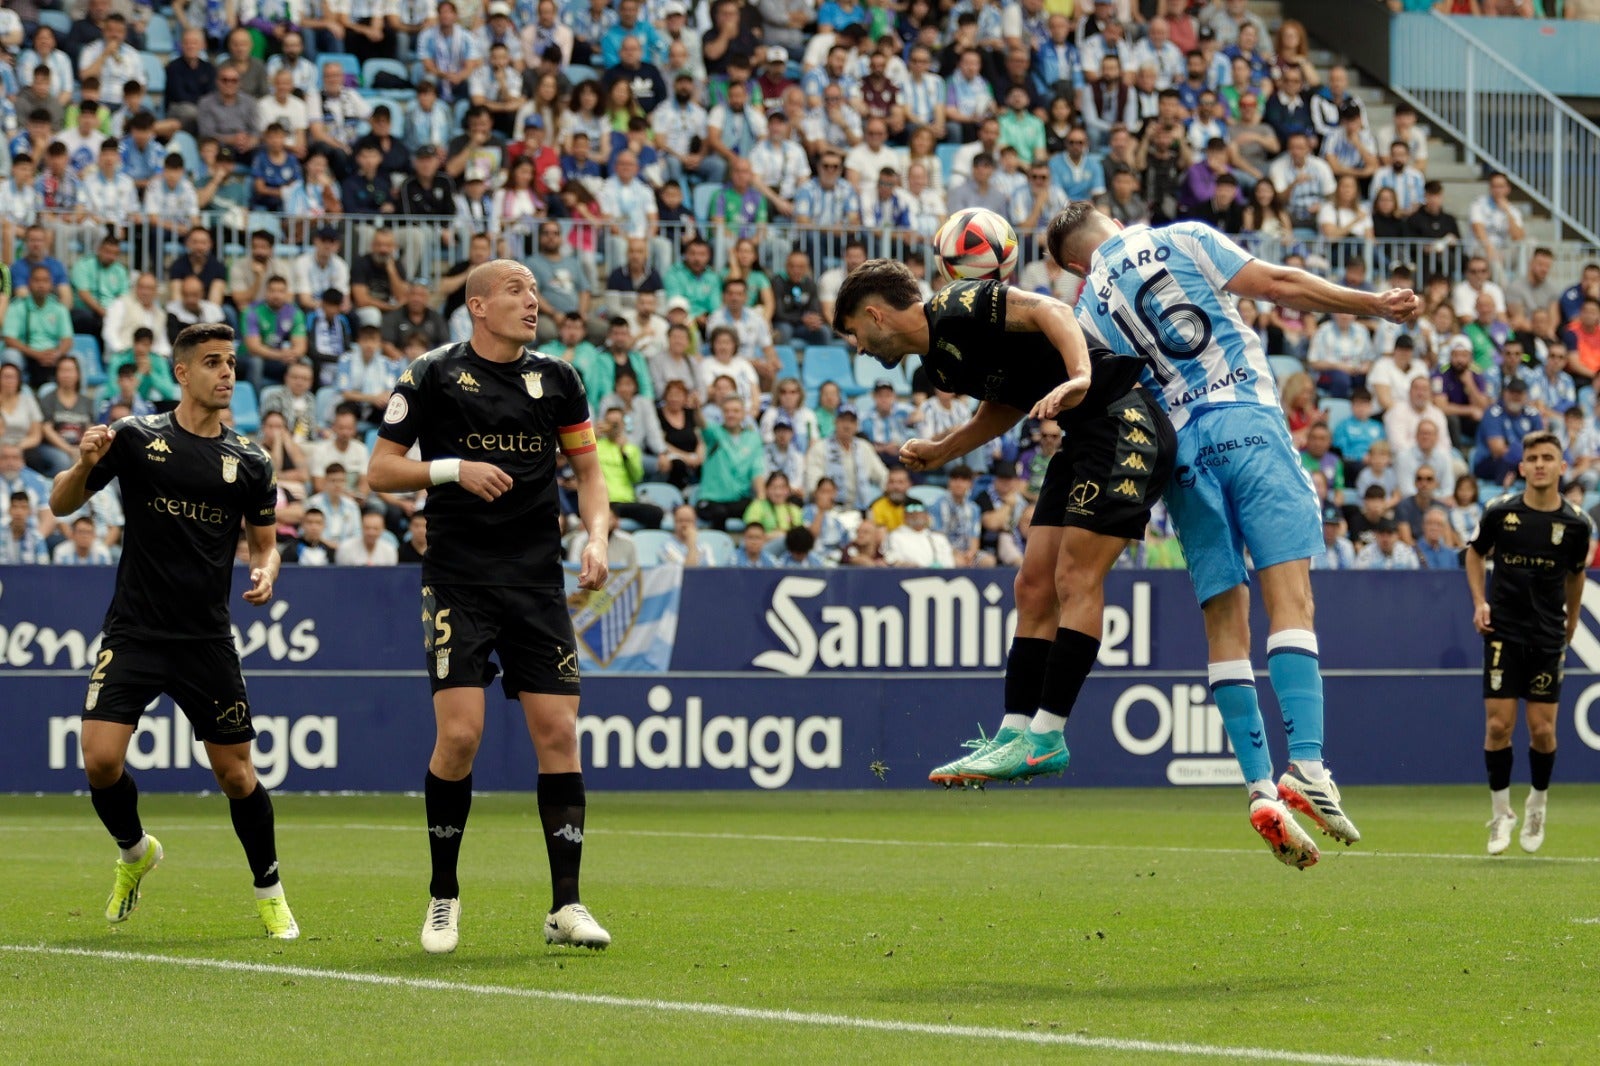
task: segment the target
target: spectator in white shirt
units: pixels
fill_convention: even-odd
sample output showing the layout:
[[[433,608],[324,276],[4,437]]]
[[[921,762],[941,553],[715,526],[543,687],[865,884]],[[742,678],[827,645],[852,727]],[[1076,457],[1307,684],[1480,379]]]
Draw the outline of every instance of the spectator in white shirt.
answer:
[[[138,274],[132,290],[115,299],[107,309],[102,334],[105,352],[109,355],[131,350],[134,331],[141,327],[151,329],[154,339],[152,350],[157,355],[171,357],[172,350],[167,329],[167,310],[158,303],[159,286],[156,277],[150,272]]]
[[[905,504],[905,523],[889,533],[884,542],[884,560],[890,566],[909,568],[950,568],[953,564],[953,554],[948,540],[944,534],[930,530],[930,517],[923,502],[912,498]]]
[[[360,521],[360,535],[348,537],[340,542],[335,554],[335,564],[349,566],[391,566],[399,564],[396,546],[384,535],[384,520],[378,513],[369,512],[362,515]]]
[[[325,518],[324,541],[335,548],[348,539],[360,539],[362,515],[359,505],[346,491],[346,472],[342,464],[334,462],[323,465],[322,481],[325,488],[311,496],[306,502],[306,510],[317,509]]]
[[[95,76],[100,79],[100,98],[106,104],[116,108],[122,104],[124,83],[143,79],[143,61],[137,51],[127,44],[127,20],[121,13],[111,12],[102,25],[103,40],[90,42],[78,56],[78,70],[80,78]]]
[[[768,389],[781,366],[773,341],[769,323],[762,313],[746,306],[748,295],[748,284],[743,278],[729,278],[723,283],[723,305],[715,309],[707,316],[706,328],[709,333],[721,328],[732,329],[738,339],[737,355],[748,362],[758,375],[761,391]]]
[[[317,488],[326,492],[329,480],[343,480],[346,488],[363,500],[367,495],[367,473],[369,454],[364,442],[356,438],[359,410],[354,404],[342,403],[336,410],[333,420],[333,436],[318,443],[311,451],[310,470]],[[333,479],[331,465],[338,465],[338,477]],[[329,539],[337,539],[332,532],[331,514]]]
[[[1508,178],[1502,173],[1493,173],[1488,180],[1488,191],[1473,201],[1469,214],[1470,225],[1479,253],[1486,257],[1497,274],[1507,268],[1513,244],[1524,239],[1525,233],[1521,211],[1510,201],[1511,186]]]
[[[1483,255],[1475,255],[1468,260],[1464,272],[1464,278],[1454,286],[1451,296],[1451,305],[1457,317],[1465,321],[1475,321],[1477,317],[1477,305],[1480,296],[1486,294],[1493,299],[1497,314],[1505,314],[1506,306],[1504,292],[1500,286],[1490,279],[1490,263]]]
[[[81,565],[111,565],[113,561],[109,549],[95,538],[94,520],[86,516],[75,520],[72,525],[71,538],[57,545],[51,555],[51,563],[58,566]]]
[[[1397,524],[1394,519],[1386,517],[1379,520],[1375,528],[1374,539],[1357,553],[1356,570],[1415,570],[1420,568],[1420,563],[1413,548],[1399,538]]]

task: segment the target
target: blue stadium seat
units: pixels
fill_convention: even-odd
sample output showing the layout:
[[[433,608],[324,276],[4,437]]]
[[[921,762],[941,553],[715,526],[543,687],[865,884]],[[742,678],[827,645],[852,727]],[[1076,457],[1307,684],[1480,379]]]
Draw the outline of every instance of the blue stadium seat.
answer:
[[[720,530],[704,529],[699,532],[697,538],[702,554],[702,565],[719,566],[730,565],[737,549],[734,540],[726,533]]]
[[[84,382],[87,388],[98,388],[106,383],[107,376],[102,359],[100,338],[91,334],[75,334],[71,351],[79,360]]]
[[[706,223],[712,200],[722,188],[721,183],[705,182],[695,187],[693,203],[694,217],[703,228]]]
[[[1276,382],[1280,384],[1293,374],[1305,372],[1305,365],[1301,360],[1292,356],[1274,355],[1268,357]]]
[[[171,25],[165,16],[157,14],[150,18],[145,31],[145,50],[168,58],[177,49]]]
[[[581,82],[598,80],[600,73],[590,66],[573,64],[565,67],[563,71],[570,85],[575,86]]]
[[[961,146],[957,144],[947,143],[941,143],[936,146],[936,157],[939,161],[943,172],[943,178],[946,188],[949,187],[954,159]]]
[[[802,366],[802,383],[808,391],[818,389],[827,381],[834,381],[846,396],[858,396],[869,390],[856,383],[851,357],[845,348],[837,346],[808,346]]]
[[[164,94],[166,83],[165,59],[148,51],[140,53],[145,79],[145,89],[152,95],[160,95]]]
[[[411,72],[405,64],[395,59],[375,57],[366,60],[361,66],[361,85],[366,88],[372,88],[376,74],[387,72],[394,75],[404,81],[411,82]]]
[[[1326,398],[1321,401],[1320,406],[1327,416],[1327,422],[1330,432],[1336,430],[1341,423],[1351,417],[1351,404],[1349,400],[1332,398]]]
[[[42,26],[48,26],[56,33],[58,40],[58,48],[63,47],[66,43],[65,39],[72,27],[72,20],[64,11],[40,8],[38,16],[38,23]]]
[[[906,357],[901,365],[900,370],[903,381],[896,381],[896,392],[905,396],[909,396],[913,390],[912,384],[916,370],[922,365],[922,357],[916,353]]]
[[[169,141],[169,151],[177,152],[183,157],[186,170],[191,177],[198,173],[201,163],[195,138],[188,131],[178,130]]]
[[[352,53],[320,53],[317,58],[317,64],[319,68],[327,63],[334,62],[339,63],[346,73],[347,85],[352,79],[358,87],[361,83],[361,75],[362,71],[360,60]]]
[[[342,400],[342,394],[337,386],[329,385],[318,389],[315,394],[315,414],[318,424],[322,426],[331,426],[335,409]]]
[[[259,431],[261,422],[258,398],[253,386],[249,381],[240,380],[235,383],[231,406],[234,428],[238,432],[244,434],[252,434]]]
[[[887,370],[870,355],[856,354],[853,366],[856,384],[866,391],[871,391],[879,380],[886,380],[896,385],[896,378],[901,377],[897,372]]]
[[[641,567],[652,567],[660,564],[660,552],[672,538],[672,534],[662,529],[641,529],[632,534],[636,557]]]
[[[925,485],[913,485],[909,491],[911,497],[923,503],[926,507],[931,508],[946,496],[946,490],[938,486]]]
[[[650,503],[662,508],[665,513],[662,529],[671,529],[671,516],[673,509],[685,502],[681,492],[676,486],[663,482],[645,481],[634,487],[639,502]]]
[[[799,363],[794,347],[789,345],[775,345],[775,351],[780,361],[780,366],[777,377],[781,379],[787,377],[799,379],[801,375]]]
[[[1587,413],[1592,409],[1595,396],[1595,388],[1591,385],[1585,385],[1576,391],[1576,399],[1579,406]]]

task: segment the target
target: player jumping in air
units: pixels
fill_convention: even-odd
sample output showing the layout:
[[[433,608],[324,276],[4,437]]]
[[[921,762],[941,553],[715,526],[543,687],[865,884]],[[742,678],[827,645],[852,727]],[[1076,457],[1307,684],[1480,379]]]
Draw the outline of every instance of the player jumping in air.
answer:
[[[1147,373],[1178,433],[1176,469],[1167,501],[1206,622],[1210,687],[1247,782],[1251,824],[1283,862],[1304,870],[1320,858],[1316,846],[1284,805],[1306,813],[1330,836],[1350,845],[1361,835],[1340,807],[1340,794],[1323,762],[1323,696],[1308,561],[1323,550],[1319,503],[1284,424],[1272,373],[1257,334],[1243,323],[1230,294],[1307,311],[1352,314],[1403,323],[1415,318],[1420,302],[1410,289],[1368,294],[1334,285],[1306,272],[1260,262],[1222,234],[1202,224],[1187,221],[1158,230],[1142,225],[1124,228],[1085,202],[1076,202],[1051,221],[1048,249],[1059,264],[1087,278],[1077,315],[1090,341],[1147,360]],[[1250,658],[1246,548],[1256,569],[1269,619],[1266,665],[1282,711],[1291,762],[1275,788]]]
[[[976,397],[981,403],[972,419],[939,440],[908,440],[900,460],[909,470],[935,469],[983,445],[1027,416],[1058,419],[1066,443],[1048,465],[1016,585],[1018,630],[1006,664],[1005,715],[995,736],[968,743],[976,750],[933,771],[929,779],[948,786],[968,781],[1015,780],[1064,771],[1069,759],[1063,728],[1101,646],[1104,578],[1131,540],[1142,539],[1151,511],[1171,472],[1175,443],[1171,426],[1152,395],[1137,384],[1142,361],[1087,346],[1068,304],[994,281],[954,281],[924,305],[914,275],[898,261],[881,259],[867,262],[846,277],[836,301],[834,328],[890,369],[916,353],[940,389]]]
[[[78,463],[55,478],[49,505],[57,517],[72,514],[115,477],[119,481],[126,518],[122,555],[82,714],[81,746],[94,809],[122,851],[105,915],[110,922],[123,922],[138,904],[142,881],[164,857],[161,843],[142,829],[136,785],[125,767],[126,750],[146,706],[163,692],[172,697],[205,747],[253,876],[258,912],[269,936],[292,940],[300,934],[279,878],[272,803],[250,760],[254,728],[230,621],[228,599],[242,523],[248,538],[250,587],[242,597],[254,607],[269,603],[280,564],[275,544],[276,481],[270,460],[260,447],[224,426],[221,415],[230,408],[236,373],[235,333],[223,323],[184,328],[173,345],[174,375],[182,393],[176,410],[89,428],[81,441]]]
[[[577,477],[580,513],[590,538],[582,556],[580,586],[595,590],[606,583],[610,511],[584,389],[571,365],[529,352],[538,324],[538,285],[528,269],[512,260],[494,260],[474,268],[466,280],[466,305],[474,323],[471,340],[425,353],[403,372],[389,402],[369,470],[369,483],[380,492],[428,490],[428,547],[422,566],[422,617],[437,733],[425,780],[425,801],[432,864],[431,897],[420,938],[428,953],[450,953],[459,941],[458,858],[471,801],[471,771],[484,729],[485,689],[497,672],[489,653],[497,655],[505,697],[521,702],[538,761],[537,801],[551,872],[553,900],[543,928],[548,942],[604,949],[612,939],[580,902],[578,889],[586,803],[577,740],[579,685],[576,644],[563,589],[557,490],[558,450],[568,458]],[[421,462],[405,457],[414,442],[420,446]]]
[[[1566,467],[1559,438],[1545,430],[1524,437],[1519,470],[1527,485],[1521,494],[1506,494],[1488,504],[1466,552],[1466,572],[1473,601],[1475,626],[1485,639],[1483,690],[1486,711],[1485,760],[1493,805],[1487,851],[1494,856],[1507,850],[1517,818],[1511,809],[1512,740],[1519,700],[1525,700],[1530,746],[1528,754],[1532,781],[1519,843],[1526,852],[1536,852],[1544,840],[1547,797],[1556,751],[1556,720],[1566,650],[1576,630],[1594,532],[1589,516],[1560,496],[1560,482]],[[1486,595],[1486,561],[1494,561],[1493,576]]]

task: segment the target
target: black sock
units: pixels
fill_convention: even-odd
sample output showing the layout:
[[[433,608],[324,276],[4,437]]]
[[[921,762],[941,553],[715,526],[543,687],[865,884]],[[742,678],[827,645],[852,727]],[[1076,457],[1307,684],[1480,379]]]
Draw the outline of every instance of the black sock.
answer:
[[[143,837],[144,833],[137,809],[138,791],[130,774],[125,769],[120,778],[113,784],[104,788],[91,787],[90,791],[92,804],[98,816],[120,848],[127,849],[134,847]]]
[[[579,872],[581,861],[586,802],[582,773],[539,774],[537,787],[538,809],[544,832],[552,881],[552,911],[579,901]]]
[[[1555,751],[1543,752],[1530,748],[1528,753],[1532,788],[1539,791],[1548,790],[1550,783],[1556,755]]]
[[[1510,788],[1514,759],[1513,750],[1509,747],[1497,750],[1485,750],[1485,763],[1488,773],[1490,791],[1501,791]]]
[[[1063,717],[1069,716],[1085,680],[1095,664],[1101,642],[1098,637],[1065,628],[1059,628],[1050,650],[1038,707]]]
[[[229,800],[232,823],[245,852],[257,888],[268,888],[279,883],[278,864],[275,847],[275,822],[273,808],[268,790],[258,781],[253,792],[242,798]]]
[[[449,781],[438,777],[429,770],[425,779],[425,806],[428,825],[432,873],[429,894],[436,899],[453,899],[459,896],[457,869],[463,833],[471,805],[471,774],[458,781]]]
[[[1051,641],[1041,638],[1014,637],[1007,659],[1004,696],[1006,713],[1031,715],[1038,709],[1040,696],[1044,686]]]

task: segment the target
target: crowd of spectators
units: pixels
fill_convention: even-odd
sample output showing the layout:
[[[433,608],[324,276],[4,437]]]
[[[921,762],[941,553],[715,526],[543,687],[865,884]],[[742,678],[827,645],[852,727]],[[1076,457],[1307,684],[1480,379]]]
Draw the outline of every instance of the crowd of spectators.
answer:
[[[172,406],[171,338],[193,321],[234,322],[262,440],[280,472],[280,532],[286,560],[303,565],[414,562],[426,546],[425,497],[370,492],[366,443],[407,360],[472,329],[462,290],[468,269],[499,254],[524,260],[541,283],[541,351],[574,364],[590,396],[616,522],[613,560],[662,558],[690,565],[1010,566],[1020,559],[1044,467],[1061,442],[1056,424],[1028,422],[945,470],[913,478],[897,465],[900,443],[961,425],[970,402],[933,391],[914,369],[803,385],[807,346],[831,344],[831,299],[846,271],[872,254],[901,254],[934,292],[926,245],[949,210],[985,205],[1014,219],[1025,249],[1017,285],[1071,299],[1078,281],[1044,257],[1038,233],[1066,201],[1091,198],[1124,223],[1202,219],[1270,255],[1358,285],[1409,284],[1425,293],[1429,314],[1408,330],[1260,304],[1240,308],[1278,362],[1286,413],[1328,512],[1329,566],[1441,565],[1469,528],[1475,492],[1512,483],[1521,431],[1548,422],[1567,435],[1579,494],[1600,478],[1591,379],[1600,368],[1600,266],[1576,278],[1552,277],[1553,255],[1527,252],[1523,215],[1504,176],[1491,177],[1462,225],[1444,209],[1444,188],[1427,178],[1428,132],[1404,104],[1376,131],[1344,68],[1318,70],[1298,22],[1267,26],[1240,0],[957,0],[949,2],[594,0],[190,0],[167,12],[123,0],[89,0],[66,19],[40,4],[2,7],[0,241],[12,254],[12,292],[0,318],[0,490],[10,507],[0,561],[110,562],[122,523],[113,492],[57,524],[41,505],[87,424]],[[1164,513],[1128,565],[1182,566]]]

